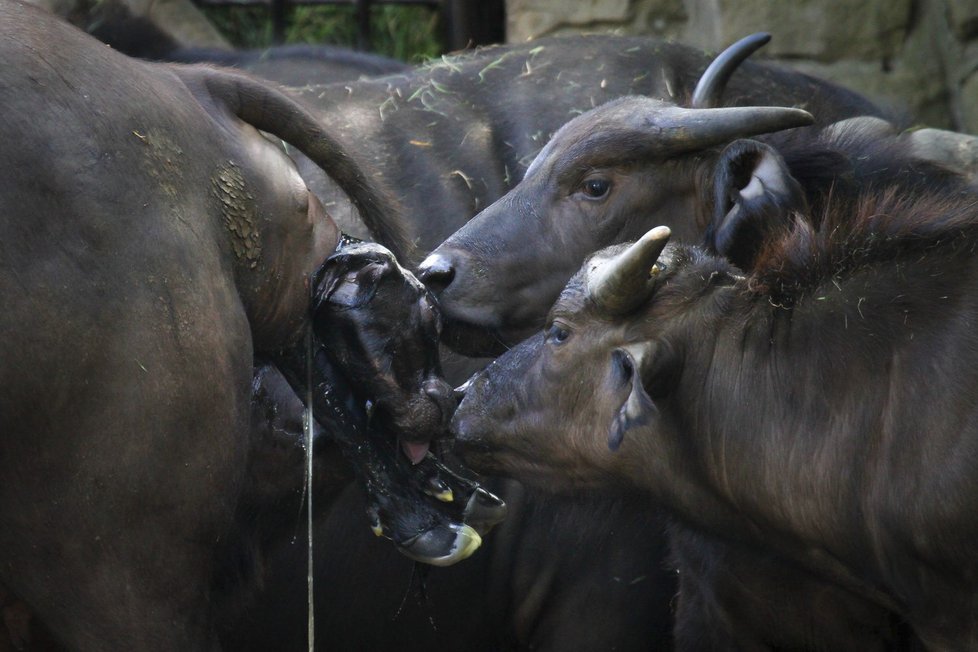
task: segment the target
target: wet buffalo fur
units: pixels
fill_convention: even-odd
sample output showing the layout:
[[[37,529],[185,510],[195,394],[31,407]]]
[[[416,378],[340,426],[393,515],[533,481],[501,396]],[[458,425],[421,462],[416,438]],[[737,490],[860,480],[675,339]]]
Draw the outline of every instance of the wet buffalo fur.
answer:
[[[810,140],[797,133],[773,139],[772,144],[784,159],[788,172],[805,194],[803,204],[779,206],[786,217],[780,230],[773,230],[759,244],[756,255],[744,265],[752,274],[752,290],[770,293],[774,302],[791,301],[807,288],[825,281],[827,276],[839,276],[880,261],[920,252],[972,228],[975,218],[974,190],[960,175],[937,164],[913,158],[898,139],[875,139],[855,131],[833,138]],[[716,251],[715,243],[711,242],[712,229],[706,230],[706,249]]]
[[[805,197],[771,212],[782,220],[774,228],[754,230],[755,248],[738,263],[748,273],[743,286],[756,300],[754,311],[770,312],[770,343],[783,342],[794,315],[808,316],[825,305],[824,319],[832,319],[833,286],[849,297],[834,317],[852,323],[847,342],[822,333],[815,354],[845,360],[863,346],[877,352],[899,347],[914,334],[947,329],[948,298],[970,290],[969,263],[978,247],[978,195],[960,177],[936,165],[912,159],[897,139],[881,140],[850,133],[834,141],[817,143],[813,156],[806,157],[804,143],[783,143],[784,162],[805,191]],[[918,649],[910,629],[897,615],[823,582],[783,559],[748,547],[718,543],[681,530],[674,540],[677,561],[685,570],[676,636],[686,649],[724,649],[720,643],[702,640],[703,622],[721,623],[740,640],[760,639],[769,644],[803,641],[815,642],[813,649],[892,649]],[[926,623],[923,636],[945,646],[958,635],[970,641],[967,625],[934,634]],[[792,423],[814,423],[831,416],[811,413],[821,402],[804,400],[796,409],[803,412],[790,417]],[[804,594],[813,609],[790,611],[798,602],[786,601],[783,589],[766,592],[765,586],[792,585],[795,595]],[[764,606],[777,605],[777,626],[753,629]],[[938,368],[936,377],[925,375],[920,382],[953,385],[959,381]],[[916,601],[926,602],[934,596],[900,595],[892,603],[902,610]],[[839,381],[819,376],[812,386],[829,386]],[[715,231],[708,232],[706,248],[716,250]],[[712,260],[689,262],[719,271]],[[836,617],[812,619],[813,610]],[[937,564],[952,565],[953,554]],[[907,616],[921,626],[918,613]],[[866,377],[867,385],[884,380]],[[936,438],[933,447],[946,445]]]
[[[796,186],[748,216],[740,235],[748,245],[726,242],[726,250],[717,241],[717,218],[711,221],[705,237],[706,248],[733,260],[748,272],[747,287],[788,319],[797,305],[822,300],[825,286],[864,273],[875,281],[856,302],[876,306],[888,303],[897,310],[887,315],[874,314],[874,337],[895,338],[908,326],[901,296],[913,293],[912,279],[942,274],[953,260],[963,260],[973,255],[978,224],[975,190],[956,174],[937,165],[913,158],[898,139],[879,139],[855,129],[828,138],[812,139],[796,132],[772,137]],[[807,649],[898,650],[919,648],[909,627],[896,614],[822,581],[780,557],[748,546],[729,545],[678,526],[673,531],[673,556],[682,577],[676,636],[681,649],[725,649],[726,641],[761,641],[769,646],[796,648],[801,641]],[[734,177],[751,174],[757,150],[742,142],[727,148],[735,160],[746,159],[743,169],[720,169],[716,175],[713,215],[721,216],[730,208],[724,188],[745,184]],[[906,285],[898,291],[884,281],[888,277]],[[916,298],[926,300],[927,293],[917,293]],[[932,298],[939,311],[939,295]],[[791,598],[783,589],[791,585]]]

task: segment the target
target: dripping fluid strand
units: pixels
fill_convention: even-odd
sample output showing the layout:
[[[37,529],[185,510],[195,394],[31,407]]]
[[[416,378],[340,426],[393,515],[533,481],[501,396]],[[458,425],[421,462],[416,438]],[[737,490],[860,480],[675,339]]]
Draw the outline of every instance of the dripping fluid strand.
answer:
[[[312,497],[313,451],[314,416],[313,411],[313,336],[312,329],[308,328],[306,338],[306,379],[307,395],[304,428],[306,454],[305,487],[307,511],[307,605],[307,636],[309,652],[314,652],[314,594],[313,571],[313,502]]]

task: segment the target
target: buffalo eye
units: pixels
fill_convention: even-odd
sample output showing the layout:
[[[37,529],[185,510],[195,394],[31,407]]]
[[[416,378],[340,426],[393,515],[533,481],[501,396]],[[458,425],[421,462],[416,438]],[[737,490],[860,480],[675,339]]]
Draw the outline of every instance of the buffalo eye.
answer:
[[[546,329],[546,341],[551,344],[558,345],[563,343],[570,337],[570,331],[565,327],[557,323],[553,323]]]
[[[611,185],[610,180],[602,178],[592,178],[584,181],[581,187],[581,191],[587,199],[596,200],[605,198],[610,191]]]

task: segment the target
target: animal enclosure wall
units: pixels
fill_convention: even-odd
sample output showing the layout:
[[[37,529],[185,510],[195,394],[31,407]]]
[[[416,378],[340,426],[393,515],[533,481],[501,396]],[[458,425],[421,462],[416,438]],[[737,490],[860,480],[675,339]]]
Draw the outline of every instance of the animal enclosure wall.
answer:
[[[545,35],[574,32],[614,31],[625,34],[650,34],[679,40],[717,51],[750,32],[770,31],[774,38],[758,56],[781,61],[795,69],[841,83],[876,98],[907,109],[928,125],[978,133],[978,2],[970,0],[663,0],[507,0],[507,39],[514,43]]]

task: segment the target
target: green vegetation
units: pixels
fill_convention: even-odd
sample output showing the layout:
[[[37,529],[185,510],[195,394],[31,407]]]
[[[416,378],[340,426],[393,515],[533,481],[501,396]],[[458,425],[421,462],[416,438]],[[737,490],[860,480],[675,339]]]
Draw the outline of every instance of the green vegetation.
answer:
[[[426,6],[375,6],[371,11],[371,30],[372,52],[415,63],[440,54],[442,49],[437,13]],[[285,32],[285,43],[304,43],[339,45],[353,48],[356,44],[357,30],[353,6],[306,6],[295,6],[290,11]],[[264,6],[213,6],[204,8],[205,14],[236,48],[258,48],[272,45],[272,26],[269,8]]]

